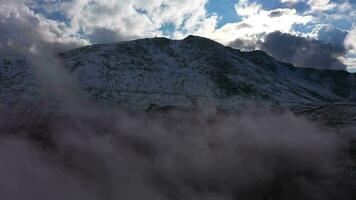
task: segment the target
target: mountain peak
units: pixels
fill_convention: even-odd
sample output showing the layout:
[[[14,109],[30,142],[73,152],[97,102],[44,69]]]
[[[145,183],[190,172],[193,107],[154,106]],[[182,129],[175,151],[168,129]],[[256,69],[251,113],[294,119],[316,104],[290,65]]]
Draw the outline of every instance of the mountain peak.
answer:
[[[206,40],[210,40],[210,39],[203,37],[195,35],[189,35],[182,40],[192,40],[197,39]]]
[[[243,52],[226,47],[219,43],[203,37],[191,35],[181,40],[172,40],[165,38],[151,38],[119,43],[114,45],[100,45],[95,48],[86,47],[81,50],[64,53],[62,57],[66,68],[80,83],[83,88],[98,102],[114,104],[119,101],[136,106],[148,107],[152,104],[178,106],[191,106],[197,102],[206,101],[231,109],[247,99],[283,104],[294,104],[337,101],[346,101],[356,95],[353,91],[356,84],[355,76],[345,73],[344,77],[333,79],[330,71],[312,70],[297,68],[293,68],[289,65],[277,61],[263,51]]]
[[[181,41],[185,42],[194,43],[207,44],[220,46],[224,46],[223,45],[215,41],[204,37],[193,35],[189,35]]]
[[[207,102],[221,108],[234,109],[242,103],[249,101],[261,101],[274,104],[299,104],[342,101],[346,102],[356,98],[356,77],[352,74],[345,72],[335,75],[334,71],[313,70],[302,68],[295,68],[287,64],[279,62],[262,51],[242,52],[224,46],[212,40],[192,35],[182,40],[172,40],[165,38],[151,38],[111,44],[101,44],[79,48],[60,55],[65,68],[73,79],[77,80],[80,87],[96,102],[106,104],[122,104],[138,108],[147,108],[151,105],[191,107],[202,102]],[[34,79],[21,71],[29,71],[19,63],[12,67],[13,63],[6,60],[0,63],[4,72],[0,77],[11,85],[2,84],[4,89],[15,87],[24,83],[24,78],[30,82]]]

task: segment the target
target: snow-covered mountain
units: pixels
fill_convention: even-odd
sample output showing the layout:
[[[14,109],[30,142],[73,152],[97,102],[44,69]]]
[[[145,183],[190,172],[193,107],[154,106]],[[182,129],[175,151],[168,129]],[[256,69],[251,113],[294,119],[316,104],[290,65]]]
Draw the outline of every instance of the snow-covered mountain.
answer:
[[[222,107],[229,108],[247,100],[261,101],[276,104],[298,104],[327,102],[350,101],[356,97],[356,80],[354,75],[343,71],[318,70],[302,68],[297,68],[289,64],[279,62],[262,51],[244,52],[227,47],[208,39],[195,36],[190,36],[182,40],[171,40],[164,38],[145,39],[111,44],[102,44],[84,47],[61,54],[67,70],[78,80],[81,87],[88,92],[96,101],[111,104],[121,103],[133,105],[147,106],[151,104],[181,106],[188,106],[203,102],[208,102]]]
[[[208,104],[227,109],[234,109],[242,103],[254,101],[277,105],[293,105],[316,104],[334,102],[352,102],[356,97],[356,78],[354,74],[343,71],[319,70],[295,67],[290,64],[279,62],[262,51],[244,52],[225,46],[205,38],[194,36],[189,36],[182,40],[171,40],[164,38],[143,39],[139,40],[109,44],[101,44],[83,47],[59,55],[66,70],[92,100],[105,105],[123,105],[143,108],[147,108],[153,105],[164,106],[190,107],[201,104]],[[29,96],[35,96],[35,87],[38,83],[33,73],[33,67],[23,60],[16,58],[2,58],[0,62],[0,101],[12,104],[15,99],[24,100],[29,99]]]

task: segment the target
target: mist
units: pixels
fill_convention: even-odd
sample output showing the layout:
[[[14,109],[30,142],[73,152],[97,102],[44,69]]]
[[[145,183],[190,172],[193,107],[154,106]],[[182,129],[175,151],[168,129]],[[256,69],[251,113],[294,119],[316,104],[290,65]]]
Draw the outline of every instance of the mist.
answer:
[[[5,136],[1,138],[0,149],[1,158],[0,167],[0,192],[2,199],[164,199],[324,199],[354,199],[352,187],[355,183],[351,175],[351,162],[346,155],[347,139],[335,134],[289,112],[276,112],[266,107],[251,106],[233,114],[224,114],[211,107],[188,111],[154,112],[114,110],[97,110],[88,114],[68,112],[58,114],[53,121],[47,118],[45,131],[49,138],[30,138],[25,135]],[[41,145],[45,141],[48,145]],[[26,128],[23,132],[31,130]]]

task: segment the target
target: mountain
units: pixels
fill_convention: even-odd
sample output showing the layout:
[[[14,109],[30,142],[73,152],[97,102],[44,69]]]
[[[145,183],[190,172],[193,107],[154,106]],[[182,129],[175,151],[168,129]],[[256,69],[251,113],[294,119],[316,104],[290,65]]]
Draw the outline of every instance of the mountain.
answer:
[[[8,107],[10,106],[12,110],[17,108],[22,110],[31,108],[36,102],[40,100],[39,90],[40,83],[36,77],[36,71],[34,67],[23,58],[12,57],[0,58],[0,108]]]
[[[220,107],[231,109],[243,102],[254,100],[254,101],[280,105],[316,104],[330,102],[349,102],[354,100],[356,96],[356,82],[355,75],[344,71],[320,70],[294,67],[290,64],[279,62],[262,51],[242,52],[205,38],[194,36],[189,36],[182,40],[171,40],[164,38],[145,39],[111,44],[101,44],[84,47],[67,52],[60,55],[68,72],[77,80],[79,84],[95,101],[107,104],[124,104],[136,106],[147,107],[152,104],[174,106],[191,106],[196,104],[209,102]]]
[[[141,199],[142,196],[130,195],[139,191],[145,196],[154,194],[152,199],[287,199],[355,199],[356,143],[352,136],[356,122],[356,84],[355,75],[348,72],[299,68],[276,60],[262,51],[242,52],[201,37],[190,36],[182,40],[171,40],[164,38],[145,39],[111,44],[101,44],[84,47],[60,54],[57,59],[49,55],[27,59],[21,58],[0,58],[0,133],[3,157],[15,166],[14,175],[26,168],[23,189],[33,183],[49,183],[48,179],[68,183],[78,182],[80,186],[71,188],[70,193],[80,194],[89,192],[87,196],[100,199]],[[272,105],[274,109],[264,109],[256,115],[245,116],[250,111],[227,115],[223,112],[206,113],[194,108],[215,106],[223,111],[234,111],[251,102]],[[116,112],[116,105],[142,110],[143,112]],[[286,108],[304,117],[300,119],[288,113],[278,112]],[[310,120],[320,122],[324,126],[316,126],[304,119],[305,115]],[[182,109],[184,112],[154,112],[168,109]],[[10,168],[6,166],[1,168],[7,176]],[[27,138],[32,143],[25,149],[21,144],[27,144]],[[26,141],[16,144],[16,136]],[[41,195],[43,188],[41,184],[37,193]],[[82,93],[91,100],[88,104]],[[102,106],[109,110],[96,109]],[[55,184],[61,192],[61,185]],[[40,175],[45,172],[44,180]]]
[[[298,68],[290,64],[279,62],[262,51],[242,52],[205,38],[194,36],[189,36],[182,40],[171,40],[164,38],[141,39],[132,41],[109,44],[100,44],[79,48],[60,54],[59,56],[69,74],[89,98],[102,105],[111,106],[119,105],[145,109],[157,106],[189,107],[203,105],[214,105],[225,110],[234,110],[243,104],[253,102],[260,102],[278,106],[311,106],[341,102],[353,102],[356,97],[356,75],[344,71],[320,70],[305,68]],[[28,105],[24,101],[40,104],[41,100],[38,90],[40,83],[36,78],[36,74],[33,66],[21,58],[0,58],[0,103],[13,105]]]

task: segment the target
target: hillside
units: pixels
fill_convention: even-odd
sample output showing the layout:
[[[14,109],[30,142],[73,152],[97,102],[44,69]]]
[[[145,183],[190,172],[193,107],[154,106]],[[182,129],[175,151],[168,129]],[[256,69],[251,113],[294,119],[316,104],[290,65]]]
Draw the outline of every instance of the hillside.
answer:
[[[232,108],[239,103],[251,100],[280,105],[311,104],[326,102],[340,102],[351,101],[355,98],[356,84],[355,75],[342,71],[320,70],[301,68],[297,68],[289,64],[279,62],[262,51],[244,52],[224,46],[211,40],[195,36],[190,36],[182,40],[171,40],[164,38],[145,39],[111,44],[102,44],[84,47],[61,54],[66,68],[84,90],[86,90],[95,101],[107,104],[126,104],[146,107],[151,104],[181,106],[190,106],[200,102],[209,102],[224,108]]]
[[[168,106],[189,108],[204,105],[212,105],[227,110],[234,110],[243,104],[255,102],[282,107],[309,106],[324,104],[346,102],[353,102],[356,96],[356,82],[355,75],[344,71],[320,70],[296,67],[276,60],[262,51],[242,52],[205,38],[194,36],[189,36],[182,40],[171,40],[164,38],[141,39],[132,41],[88,46],[72,50],[59,55],[62,63],[70,78],[74,80],[87,97],[100,105],[111,106],[125,106],[142,109],[146,109],[152,106]],[[39,91],[40,81],[33,66],[21,58],[0,58],[0,100],[4,107],[8,105],[29,108],[28,104],[40,103],[42,99]]]

